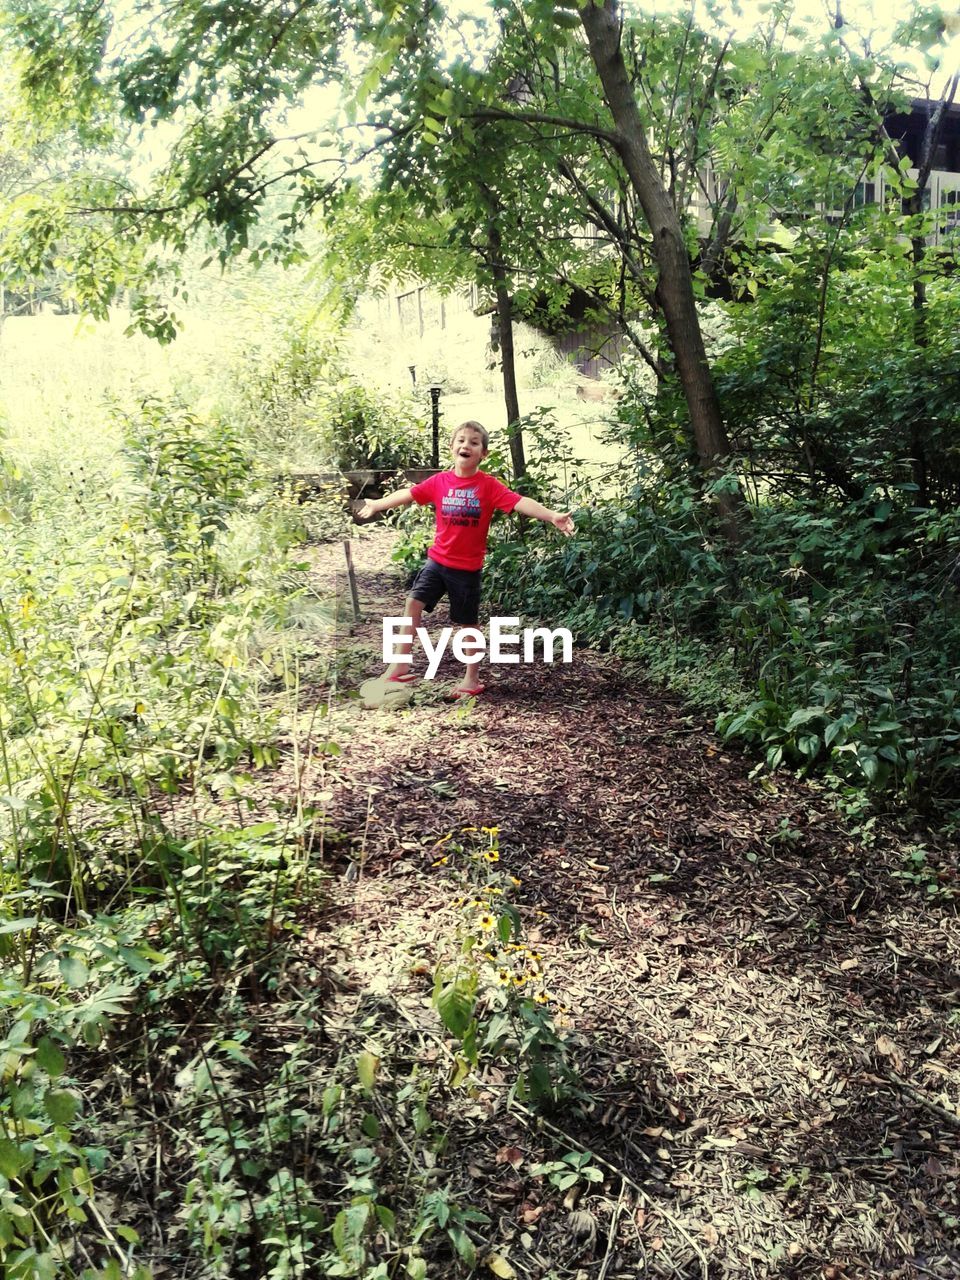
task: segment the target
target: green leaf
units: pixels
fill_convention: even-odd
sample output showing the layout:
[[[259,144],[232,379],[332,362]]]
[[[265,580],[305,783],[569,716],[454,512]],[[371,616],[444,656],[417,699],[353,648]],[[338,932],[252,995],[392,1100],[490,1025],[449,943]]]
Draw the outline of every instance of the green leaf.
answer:
[[[48,1089],[44,1095],[43,1104],[48,1115],[55,1124],[69,1126],[75,1118],[79,1110],[79,1101],[75,1094],[66,1090],[60,1090]]]
[[[229,1039],[219,1042],[219,1047],[231,1060],[239,1062],[244,1065],[251,1068],[255,1067],[254,1063],[244,1050],[242,1045],[236,1040]]]
[[[120,946],[118,949],[120,955],[128,966],[136,972],[143,974],[152,972],[154,965],[137,950],[128,946]]]
[[[475,1002],[476,977],[458,975],[443,987],[434,995],[434,1002],[445,1028],[458,1038],[462,1038],[466,1032],[472,1018]]]
[[[879,774],[879,762],[876,756],[871,752],[860,751],[858,754],[858,759],[864,774],[868,781],[874,782]]]
[[[825,715],[825,708],[821,706],[808,706],[799,709],[792,714],[785,727],[788,732],[798,727],[807,723],[811,720]]]
[[[60,974],[67,985],[73,989],[77,989],[84,986],[89,978],[89,972],[86,963],[78,955],[69,954],[61,957],[59,963]]]
[[[31,1157],[21,1149],[18,1143],[8,1138],[0,1138],[0,1174],[9,1179],[17,1178],[22,1170],[31,1164]]]
[[[380,1061],[379,1057],[368,1051],[364,1051],[357,1057],[357,1073],[359,1081],[365,1092],[370,1093],[374,1090]]]
[[[471,1239],[461,1227],[452,1226],[448,1233],[453,1243],[457,1253],[468,1267],[475,1268],[477,1259],[476,1249]]]
[[[38,1044],[35,1059],[38,1066],[50,1077],[55,1078],[63,1074],[66,1069],[66,1058],[61,1050],[51,1038],[44,1036]]]
[[[38,921],[36,917],[23,917],[16,919],[6,921],[0,925],[0,935],[12,934],[28,930],[36,927]]]

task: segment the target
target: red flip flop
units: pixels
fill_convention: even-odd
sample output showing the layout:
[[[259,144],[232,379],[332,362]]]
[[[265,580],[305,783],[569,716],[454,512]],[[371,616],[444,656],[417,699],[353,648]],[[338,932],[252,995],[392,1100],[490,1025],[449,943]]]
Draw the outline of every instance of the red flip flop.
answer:
[[[477,696],[481,694],[485,691],[485,686],[481,685],[469,689],[460,687],[454,690],[451,695],[454,701],[458,701]]]
[[[418,677],[415,672],[410,672],[405,674],[395,674],[385,678],[385,683],[391,683],[408,684],[416,681]]]

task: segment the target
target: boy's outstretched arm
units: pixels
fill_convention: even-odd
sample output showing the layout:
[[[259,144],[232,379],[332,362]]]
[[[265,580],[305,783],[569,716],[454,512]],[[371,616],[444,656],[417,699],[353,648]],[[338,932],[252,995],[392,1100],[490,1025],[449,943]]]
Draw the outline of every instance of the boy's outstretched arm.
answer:
[[[569,513],[558,513],[547,508],[529,497],[522,497],[514,508],[515,513],[535,518],[554,525],[558,530],[567,536],[573,535],[574,530],[574,523],[572,517]]]
[[[356,513],[358,519],[365,520],[372,518],[376,514],[388,510],[394,507],[409,505],[413,500],[410,487],[396,491],[378,499],[367,499]]]

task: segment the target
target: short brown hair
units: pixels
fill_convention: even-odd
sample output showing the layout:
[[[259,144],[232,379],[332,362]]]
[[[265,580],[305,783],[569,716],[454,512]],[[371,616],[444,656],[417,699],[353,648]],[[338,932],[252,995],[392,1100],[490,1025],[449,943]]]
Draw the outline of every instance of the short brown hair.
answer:
[[[450,437],[449,444],[452,446],[457,434],[464,429],[468,429],[476,432],[481,438],[483,449],[489,451],[489,434],[485,428],[478,422],[473,420],[467,420],[459,425],[454,431]]]

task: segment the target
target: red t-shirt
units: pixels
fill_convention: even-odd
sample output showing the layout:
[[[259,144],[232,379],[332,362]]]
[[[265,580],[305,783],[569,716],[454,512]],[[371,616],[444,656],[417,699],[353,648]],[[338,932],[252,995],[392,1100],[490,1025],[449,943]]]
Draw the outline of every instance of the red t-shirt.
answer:
[[[522,497],[494,477],[481,471],[468,478],[460,478],[451,470],[436,475],[411,487],[411,493],[415,502],[421,505],[434,504],[436,509],[436,524],[434,540],[427,554],[432,560],[451,568],[477,571],[482,567],[486,550],[488,529],[494,510],[511,512]]]

